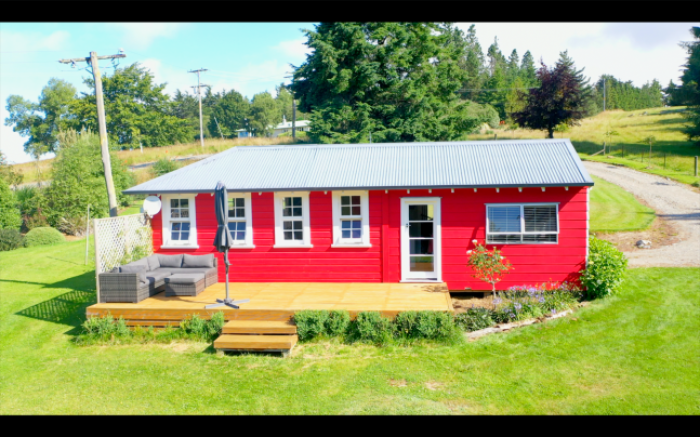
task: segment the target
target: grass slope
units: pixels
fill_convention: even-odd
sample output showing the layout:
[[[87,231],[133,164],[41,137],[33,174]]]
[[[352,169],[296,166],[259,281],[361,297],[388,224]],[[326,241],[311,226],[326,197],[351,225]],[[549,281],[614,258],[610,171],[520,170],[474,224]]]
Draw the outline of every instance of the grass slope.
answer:
[[[697,185],[700,181],[700,177],[694,176],[694,156],[700,154],[700,149],[688,140],[681,130],[688,124],[683,114],[685,107],[653,108],[626,112],[621,110],[607,111],[582,120],[579,126],[571,127],[567,132],[555,132],[555,138],[570,138],[581,158],[627,166],[637,170],[665,176],[684,183]],[[545,138],[546,132],[526,129],[505,130],[498,129],[489,134],[470,135],[468,139],[494,139],[494,132],[499,139],[522,138]],[[652,148],[651,163],[649,159],[649,146],[644,140],[649,136],[653,136],[657,139]],[[605,142],[610,147],[605,155],[590,156],[602,149]],[[611,135],[608,139],[604,134],[608,131],[616,131],[619,135]]]
[[[291,359],[252,355],[217,357],[208,344],[192,343],[102,347],[78,347],[71,342],[88,304],[94,301],[94,274],[91,267],[83,265],[84,243],[80,240],[51,248],[41,247],[0,253],[0,414],[500,414],[700,414],[700,367],[699,269],[631,269],[621,294],[592,304],[569,317],[454,346],[428,344],[412,347],[347,346],[334,343],[303,344]]]
[[[649,227],[655,218],[654,210],[639,203],[633,195],[620,187],[592,175],[595,185],[590,194],[590,231],[595,232],[614,232],[643,230]]]

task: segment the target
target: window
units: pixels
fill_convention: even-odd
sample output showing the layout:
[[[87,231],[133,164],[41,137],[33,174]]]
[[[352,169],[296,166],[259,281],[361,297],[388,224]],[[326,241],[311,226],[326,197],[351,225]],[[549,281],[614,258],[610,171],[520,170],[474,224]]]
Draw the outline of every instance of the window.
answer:
[[[309,217],[309,192],[284,192],[282,193],[275,193],[275,243],[274,247],[312,247],[310,240]]]
[[[557,243],[559,230],[558,225],[558,204],[501,204],[497,205],[487,205],[487,244],[522,244]]]
[[[333,242],[332,247],[371,247],[369,236],[368,191],[334,191],[332,200],[333,206]]]
[[[254,248],[253,242],[252,215],[251,197],[250,193],[229,193],[228,204],[228,227],[236,248]]]
[[[162,248],[172,248],[187,247],[198,248],[197,242],[195,204],[195,195],[167,196],[164,195],[162,200],[163,208],[163,221],[162,225],[163,239]]]

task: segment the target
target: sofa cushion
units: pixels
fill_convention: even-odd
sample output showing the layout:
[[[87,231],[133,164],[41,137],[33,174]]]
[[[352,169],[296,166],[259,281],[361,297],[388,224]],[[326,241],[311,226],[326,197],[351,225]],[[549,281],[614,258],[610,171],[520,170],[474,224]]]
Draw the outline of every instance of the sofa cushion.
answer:
[[[179,268],[182,266],[183,254],[175,255],[168,255],[158,254],[159,261],[160,267],[172,267]]]
[[[189,268],[180,268],[178,269],[174,268],[169,270],[173,275],[176,274],[191,274],[189,273],[195,274],[200,273],[205,275],[212,271],[216,272],[216,269],[212,267],[213,268],[196,268],[193,267]]]
[[[142,265],[126,265],[120,267],[120,273],[137,273],[139,281],[143,282],[147,282],[146,275],[146,267]]]
[[[183,262],[182,267],[189,268],[195,267],[200,268],[212,268],[214,265],[214,254],[200,255],[194,255],[184,254]]]
[[[136,260],[124,265],[124,266],[121,267],[131,266],[129,267],[141,266],[145,267],[146,270],[149,270],[149,265],[146,259],[144,258],[142,259]]]
[[[146,278],[150,280],[152,278],[153,282],[157,282],[163,280],[167,277],[171,276],[171,272],[166,270],[156,269],[158,270],[150,271],[146,272]]]
[[[158,255],[154,254],[147,257],[146,260],[148,264],[148,269],[149,271],[153,271],[159,268],[160,264]]]

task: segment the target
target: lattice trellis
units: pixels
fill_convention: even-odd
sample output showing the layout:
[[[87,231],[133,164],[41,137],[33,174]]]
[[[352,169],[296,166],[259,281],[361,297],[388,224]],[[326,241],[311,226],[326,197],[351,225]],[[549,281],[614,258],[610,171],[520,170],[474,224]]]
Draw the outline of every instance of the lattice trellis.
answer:
[[[115,267],[154,253],[153,249],[151,228],[145,213],[123,216],[98,219],[93,220],[93,227],[95,250],[95,263],[96,275],[110,270]],[[99,281],[97,281],[97,290],[99,299]]]

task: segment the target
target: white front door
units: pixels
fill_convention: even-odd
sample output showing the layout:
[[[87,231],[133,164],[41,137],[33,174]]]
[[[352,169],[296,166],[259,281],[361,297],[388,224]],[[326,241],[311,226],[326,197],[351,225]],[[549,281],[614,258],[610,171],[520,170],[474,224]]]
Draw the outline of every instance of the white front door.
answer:
[[[401,221],[402,225],[401,240],[402,281],[441,281],[441,232],[440,209],[440,198],[434,197],[401,198]]]

